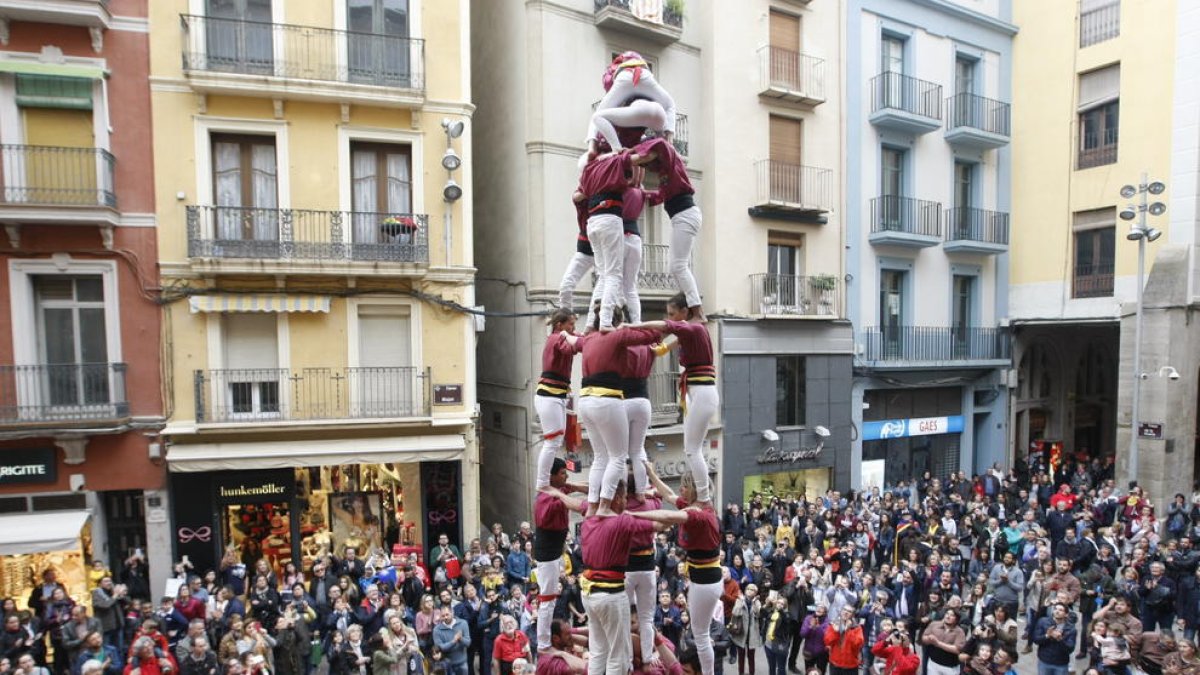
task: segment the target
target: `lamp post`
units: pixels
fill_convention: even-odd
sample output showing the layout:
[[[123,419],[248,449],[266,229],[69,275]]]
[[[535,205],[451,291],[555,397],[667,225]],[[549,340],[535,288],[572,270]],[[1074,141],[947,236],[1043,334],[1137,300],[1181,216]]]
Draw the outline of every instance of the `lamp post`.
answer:
[[[1138,222],[1132,224],[1126,239],[1138,242],[1138,254],[1133,372],[1133,381],[1131,415],[1131,433],[1129,449],[1129,476],[1131,481],[1137,481],[1139,469],[1139,439],[1138,435],[1141,373],[1141,340],[1143,324],[1143,296],[1145,251],[1146,243],[1155,241],[1162,235],[1161,231],[1147,225],[1147,215],[1158,216],[1167,211],[1164,203],[1156,201],[1148,204],[1148,195],[1161,195],[1167,187],[1160,181],[1150,182],[1145,171],[1138,186],[1126,185],[1120,189],[1121,198],[1128,199],[1140,194],[1139,204],[1129,204],[1118,214],[1122,220]]]
[[[465,128],[464,121],[453,121],[448,118],[444,118],[441,123],[447,138],[447,148],[441,160],[442,167],[447,171],[448,179],[443,189],[443,199],[445,203],[444,218],[444,243],[447,267],[451,265],[452,231],[452,212],[453,206],[463,195],[462,187],[453,178],[454,172],[461,167],[462,161],[453,148],[453,140],[461,136]]]

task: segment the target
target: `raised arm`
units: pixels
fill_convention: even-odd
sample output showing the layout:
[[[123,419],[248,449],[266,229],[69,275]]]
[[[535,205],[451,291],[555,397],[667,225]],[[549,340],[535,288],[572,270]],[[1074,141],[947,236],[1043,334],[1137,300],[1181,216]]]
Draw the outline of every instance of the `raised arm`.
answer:
[[[679,496],[659,478],[652,463],[648,461],[643,461],[647,472],[647,476],[651,482],[664,500],[675,501]]]

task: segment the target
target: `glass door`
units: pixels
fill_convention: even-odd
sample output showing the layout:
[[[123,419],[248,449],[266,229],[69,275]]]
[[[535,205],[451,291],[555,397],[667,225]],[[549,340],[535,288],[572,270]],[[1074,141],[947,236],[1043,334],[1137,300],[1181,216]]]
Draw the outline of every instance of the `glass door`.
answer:
[[[41,371],[37,381],[20,385],[23,391],[29,386],[38,394],[20,402],[24,406],[32,406],[52,416],[60,414],[69,416],[87,407],[111,404],[106,326],[102,278],[98,276],[71,277],[57,276],[36,276],[33,281],[37,314]]]
[[[212,155],[216,234],[222,257],[238,257],[274,258],[279,256],[279,214],[277,198],[277,172],[275,138],[266,136],[214,135],[212,141]]]
[[[968,275],[954,275],[953,280],[952,333],[952,347],[956,358],[969,357],[972,320],[975,277]]]
[[[251,74],[274,74],[273,39],[271,0],[206,0],[206,33],[208,69]]]
[[[902,337],[904,321],[903,309],[904,301],[904,289],[907,273],[902,270],[881,270],[879,313],[879,320],[884,358],[899,358],[902,353]]]
[[[891,36],[883,36],[881,43],[881,58],[880,71],[882,75],[881,108],[896,108],[905,109],[903,80],[904,66],[904,40]]]
[[[903,204],[904,162],[904,151],[884,147],[882,151],[881,174],[881,199],[879,219],[880,230],[904,231]]]
[[[413,243],[420,225],[412,213],[412,188],[409,147],[405,145],[355,143],[351,145],[352,178],[353,240],[352,250],[354,259],[389,260],[413,260],[402,255]]]
[[[409,0],[347,0],[348,31],[347,42],[349,76],[351,81],[368,84],[406,88],[412,86],[412,81],[410,65],[412,61],[409,19]]]

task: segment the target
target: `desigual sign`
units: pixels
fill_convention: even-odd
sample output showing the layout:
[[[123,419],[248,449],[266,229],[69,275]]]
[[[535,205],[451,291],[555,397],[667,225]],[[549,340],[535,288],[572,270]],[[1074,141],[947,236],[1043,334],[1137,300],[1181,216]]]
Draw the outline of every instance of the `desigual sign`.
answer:
[[[765,452],[756,458],[757,464],[777,464],[792,463],[803,460],[809,460],[816,459],[821,453],[823,449],[822,444],[814,447],[803,447],[792,450],[781,450],[773,446],[769,446]]]
[[[56,483],[57,479],[55,448],[35,448],[29,449],[6,450],[0,453],[0,484]]]

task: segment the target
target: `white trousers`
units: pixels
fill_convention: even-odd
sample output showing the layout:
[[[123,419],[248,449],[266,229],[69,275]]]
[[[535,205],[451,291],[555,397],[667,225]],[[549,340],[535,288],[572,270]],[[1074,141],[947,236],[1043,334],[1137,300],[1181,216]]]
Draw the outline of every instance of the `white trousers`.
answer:
[[[541,562],[536,562],[536,572],[539,589],[539,601],[537,621],[537,649],[542,650],[548,649],[551,645],[551,629],[557,597],[561,591],[560,580],[563,567],[561,556],[553,561]]]
[[[612,327],[613,308],[619,304],[623,286],[624,238],[622,220],[618,214],[598,214],[588,218],[587,233],[595,254],[595,264],[598,274],[599,297],[601,301],[600,320],[600,327]]]
[[[634,84],[633,69],[625,69],[618,73],[614,79],[613,85],[597,105],[596,112],[624,106],[634,97],[642,97],[658,103],[663,108],[666,119],[662,130],[674,133],[676,121],[676,105],[670,94],[659,84],[651,71],[642,67],[638,83]],[[585,143],[595,138],[598,132],[594,117],[591,124],[590,122]],[[613,146],[615,150],[619,146]]]
[[[626,573],[626,595],[628,602],[636,605],[639,630],[640,647],[643,663],[649,662],[654,653],[654,638],[655,632],[653,623],[656,601],[656,570],[648,571],[630,571]]]
[[[573,308],[575,289],[582,278],[594,265],[594,257],[576,251],[570,261],[560,282],[559,297],[559,308]]]
[[[645,493],[648,489],[648,476],[643,462],[648,458],[645,446],[647,432],[651,422],[652,411],[651,402],[645,398],[627,398],[624,402],[629,431],[628,438],[628,453],[631,460],[634,477],[635,486],[628,486],[632,489],[636,488],[636,493]]]
[[[669,244],[670,271],[680,291],[684,293],[689,307],[697,306],[702,303],[697,283],[689,265],[695,241],[700,231],[702,223],[702,215],[699,206],[694,206],[677,213],[671,217],[671,234]]]
[[[543,441],[537,460],[536,488],[541,488],[549,485],[550,477],[553,461],[564,444],[564,433],[566,424],[567,400],[562,398],[534,395],[535,409],[539,418],[543,434]]]
[[[592,115],[591,126],[596,127],[613,151],[623,150],[615,127],[644,127],[660,133],[665,129],[667,119],[666,112],[662,105],[657,102],[643,99],[638,99],[623,107],[599,109]]]
[[[702,670],[703,675],[713,675],[715,668],[715,656],[709,630],[717,609],[724,583],[716,582],[709,584],[690,583],[687,595],[690,614],[690,623]]]
[[[683,423],[685,456],[697,489],[697,500],[702,501],[711,501],[711,489],[708,478],[708,469],[702,451],[709,423],[719,409],[719,397],[716,385],[689,385],[687,389],[687,408]]]
[[[588,649],[591,655],[589,659],[588,675],[626,675],[631,665],[631,657],[629,652],[630,638],[630,608],[628,600],[624,593],[593,593],[584,595],[583,602],[589,625],[589,637]]]
[[[631,323],[641,323],[640,297],[638,291],[638,275],[641,269],[642,257],[642,238],[638,235],[624,234],[622,277],[622,291],[621,296],[625,302],[626,322]],[[594,325],[596,303],[601,300],[602,290],[601,284],[597,283],[594,288],[588,307],[587,321],[586,326]]]
[[[626,475],[625,463],[628,456],[628,424],[623,400],[615,397],[581,396],[578,405],[578,413],[581,423],[588,433],[594,456],[588,479],[588,501],[595,504],[601,499],[610,499],[614,496],[618,482]]]

